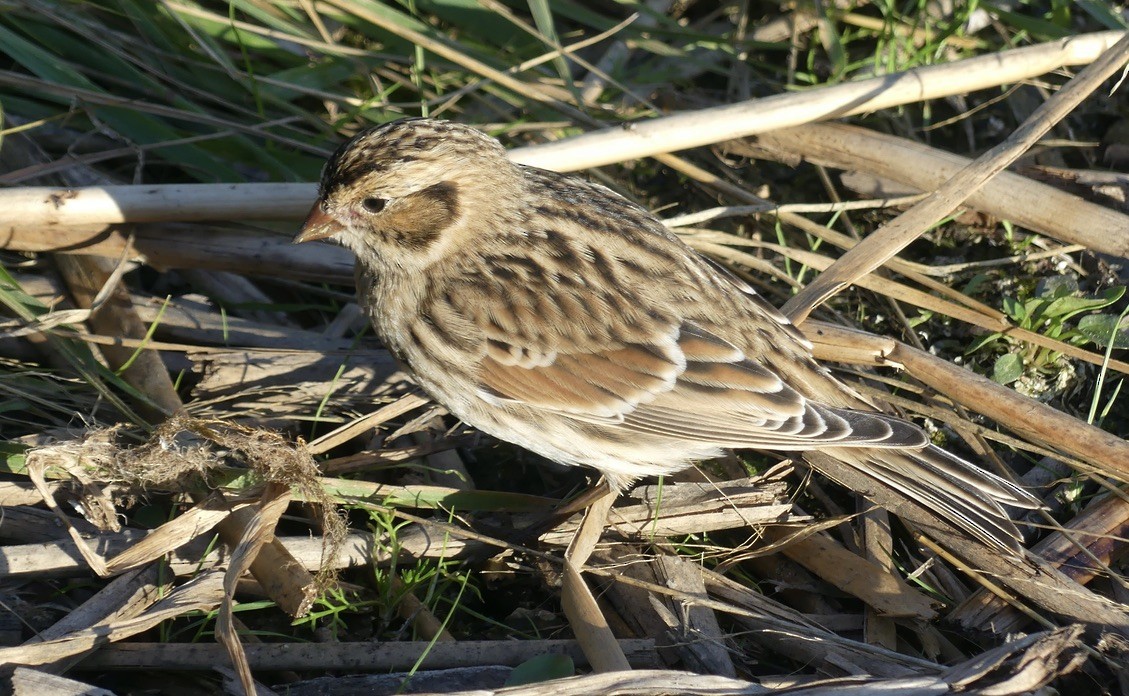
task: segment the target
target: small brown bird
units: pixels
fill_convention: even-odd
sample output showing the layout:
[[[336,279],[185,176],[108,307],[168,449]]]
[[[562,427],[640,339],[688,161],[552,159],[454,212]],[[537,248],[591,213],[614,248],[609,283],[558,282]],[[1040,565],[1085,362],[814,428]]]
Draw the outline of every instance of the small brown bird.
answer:
[[[358,295],[384,344],[405,364],[425,391],[457,417],[480,430],[561,463],[594,467],[618,490],[641,476],[672,473],[731,448],[824,451],[995,547],[1017,549],[1019,535],[1001,506],[1038,507],[1038,501],[1021,489],[934,446],[918,426],[877,412],[812,358],[810,344],[790,322],[742,282],[698,255],[648,212],[602,186],[576,178],[512,163],[498,141],[466,125],[425,119],[405,119],[364,131],[339,148],[324,168],[318,199],[295,242],[332,238],[356,254]]]

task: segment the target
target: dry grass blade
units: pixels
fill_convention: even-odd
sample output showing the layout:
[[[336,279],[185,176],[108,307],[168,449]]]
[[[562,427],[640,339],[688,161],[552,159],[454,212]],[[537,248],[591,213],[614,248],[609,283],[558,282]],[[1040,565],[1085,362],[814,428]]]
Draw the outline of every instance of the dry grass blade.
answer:
[[[820,625],[815,619],[760,594],[718,573],[706,572],[705,579],[712,603],[704,603],[716,610],[731,615],[747,633],[753,642],[767,646],[774,645],[826,673],[867,674],[886,677],[900,677],[912,675],[933,675],[942,671],[940,666],[926,659],[844,637]]]
[[[639,504],[622,504],[610,510],[605,537],[613,535],[635,541],[644,541],[689,534],[714,532],[727,529],[753,528],[763,525],[786,523],[793,520],[791,505],[777,502],[783,498],[785,487],[782,483],[757,483],[755,479],[721,482],[715,489],[692,483],[666,484],[661,497]],[[576,520],[568,520],[540,537],[542,543],[564,546],[569,544],[580,526]],[[638,489],[631,498],[637,501]],[[687,494],[679,489],[692,489]]]
[[[448,60],[532,100],[548,103],[561,112],[585,120],[582,113],[557,99],[546,96],[542,90],[531,86],[464,53],[443,42],[436,40],[401,23],[394,21],[385,14],[373,11],[368,8],[346,0],[328,0],[327,4],[355,15],[374,25],[408,40],[414,45],[428,50]]]
[[[1102,365],[1129,375],[1129,363],[1119,360],[1109,360],[1101,355],[1017,326],[1001,312],[982,307],[968,307],[975,303],[950,290],[946,294],[954,297],[959,303],[939,298],[932,294],[872,273],[859,278],[852,284],[919,308],[943,314],[989,331],[998,332],[1097,365]],[[713,240],[741,246],[746,246],[770,250],[817,270],[830,269],[836,262],[829,257],[804,250],[737,238],[731,235],[708,230],[685,230],[689,244],[703,253],[747,266],[763,263],[751,255],[717,243]]]
[[[57,464],[53,457],[45,456],[43,452],[35,452],[30,455],[27,464],[27,474],[41,496],[42,500],[61,522],[83,559],[93,572],[100,577],[108,577],[114,573],[103,557],[90,547],[57,503],[46,481],[47,468]],[[85,485],[91,481],[82,470],[64,461],[63,465],[69,473]],[[112,505],[107,509],[101,510],[103,519],[112,520],[116,517]]]
[[[821,453],[812,453],[812,457],[818,459],[820,467],[826,467],[833,477],[853,489],[870,490],[876,501],[926,532],[931,539],[930,548],[942,548],[950,555],[946,558],[960,557],[968,560],[958,566],[978,582],[1002,585],[1008,588],[1014,596],[1047,612],[1067,617],[1070,621],[1092,626],[1096,630],[1104,629],[1129,635],[1129,614],[1124,607],[1090,591],[1036,556],[1027,553],[1025,560],[1006,558],[983,547],[968,544],[944,521],[904,500],[883,500],[881,492],[874,492],[863,476],[838,466],[834,460]]]
[[[665,585],[682,593],[685,598],[668,609],[657,596],[648,597],[652,606],[662,618],[667,628],[682,650],[682,661],[695,667],[696,672],[727,677],[737,677],[736,668],[725,644],[725,637],[715,611],[709,608],[695,605],[693,598],[703,599],[707,597],[702,570],[699,565],[676,555],[664,553],[654,560],[656,574]]]
[[[1115,562],[1129,533],[1129,503],[1117,494],[1095,501],[1060,530],[1050,535],[1032,547],[1032,551],[1045,559],[1068,576],[1081,584],[1086,584],[1098,577],[1117,577],[1110,564]],[[1001,599],[982,589],[970,596],[948,615],[951,620],[965,626],[992,626],[994,630],[1001,632],[1013,631],[1028,618],[1027,614],[1017,610]]]
[[[825,534],[814,534],[783,544],[781,552],[819,577],[841,590],[859,598],[881,615],[891,617],[905,617],[928,621],[937,615],[931,606],[932,599],[909,585],[899,576],[875,562],[860,557]],[[783,536],[780,531],[767,530],[764,541],[771,544],[781,541]]]
[[[25,642],[31,644],[61,638],[71,633],[98,625],[135,617],[173,590],[171,579],[163,578],[159,564],[155,563],[120,575],[69,614]],[[89,652],[79,652],[65,660],[53,663],[49,668],[53,671],[66,671],[83,658]]]
[[[131,545],[125,550],[105,562],[105,573],[112,575],[160,559],[176,549],[208,532],[230,515],[232,511],[222,500],[220,496],[212,494],[176,518],[152,531],[143,539]]]
[[[601,672],[611,672],[629,670],[630,666],[591,591],[581,575],[581,571],[602,535],[608,516],[616,497],[616,493],[607,493],[590,505],[565,556],[562,596],[562,608],[585,654],[595,670]]]
[[[172,587],[168,581],[162,582],[159,577],[160,571],[159,564],[151,564],[119,575],[72,612],[26,641],[29,644],[55,639],[79,629],[83,629],[112,619],[135,616],[166,594]]]
[[[617,128],[555,143],[515,149],[511,155],[516,161],[558,171],[570,171],[711,144],[807,122],[815,115],[838,117],[998,85],[1044,74],[1060,66],[1091,63],[1121,36],[1114,31],[1047,45],[1020,49],[1002,59],[998,55],[914,71],[900,77],[904,92],[899,93],[890,76],[797,94],[787,94],[733,106],[652,120],[626,129]],[[87,189],[27,188],[0,191],[0,208],[6,228],[40,230],[51,227],[97,225],[103,230],[109,225],[126,222],[225,219],[301,219],[313,203],[317,187],[310,184],[190,185],[186,186],[100,187]],[[534,99],[539,91],[476,63],[484,74]],[[184,204],[192,200],[208,202],[205,207]],[[1001,71],[1001,61],[1017,72]],[[403,28],[413,40],[419,35]],[[859,105],[860,95],[871,99]],[[780,114],[774,113],[773,105],[779,105]],[[690,138],[680,143],[674,138]]]
[[[256,686],[242,645],[234,625],[233,609],[235,600],[236,583],[243,574],[248,571],[263,547],[274,538],[274,530],[290,499],[288,487],[272,483],[264,492],[251,518],[244,526],[243,536],[234,547],[223,580],[224,599],[221,605],[216,627],[216,639],[225,647],[234,666],[245,694],[256,694]]]
[[[323,453],[352,438],[387,421],[398,417],[427,403],[426,399],[417,395],[412,394],[404,396],[374,412],[358,418],[320,437],[307,445],[308,450],[315,455]]]

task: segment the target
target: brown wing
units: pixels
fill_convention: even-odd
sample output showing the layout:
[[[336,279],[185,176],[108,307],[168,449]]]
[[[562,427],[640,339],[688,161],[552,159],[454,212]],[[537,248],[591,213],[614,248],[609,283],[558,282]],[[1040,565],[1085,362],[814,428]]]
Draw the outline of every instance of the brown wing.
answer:
[[[487,353],[481,364],[482,389],[494,399],[513,401],[585,421],[619,425],[635,431],[729,447],[803,449],[818,444],[897,446],[925,446],[925,434],[908,423],[883,416],[831,408],[808,400],[767,367],[731,343],[690,322],[655,326],[650,333],[633,342],[608,340],[605,346],[593,346],[591,333],[584,336],[582,348],[569,342],[562,331],[555,332],[553,345],[530,345],[530,337],[515,338],[514,334],[487,323]]]

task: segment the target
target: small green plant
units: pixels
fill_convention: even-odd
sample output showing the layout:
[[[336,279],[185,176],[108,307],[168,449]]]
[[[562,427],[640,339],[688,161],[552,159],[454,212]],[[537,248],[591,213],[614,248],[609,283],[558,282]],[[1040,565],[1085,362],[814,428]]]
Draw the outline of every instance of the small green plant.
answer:
[[[382,625],[390,626],[403,599],[407,594],[414,594],[428,610],[438,615],[442,604],[448,604],[448,619],[460,606],[459,601],[467,588],[470,577],[469,571],[458,562],[441,557],[437,559],[419,559],[410,565],[401,565],[402,551],[399,540],[399,532],[411,523],[397,519],[389,510],[365,509],[370,516],[370,529],[383,548],[383,555],[391,560],[386,568],[374,563],[374,583],[378,596],[375,603],[381,613],[380,618]],[[471,586],[473,595],[477,591]]]
[[[1060,278],[1055,282],[1042,284],[1033,298],[1023,299],[1012,297],[1004,297],[1002,309],[1017,326],[1071,345],[1079,346],[1092,343],[1105,348],[1112,335],[1115,347],[1129,346],[1129,331],[1113,331],[1118,319],[1117,315],[1096,312],[1117,303],[1125,293],[1126,287],[1112,287],[1093,297],[1083,297],[1069,278]],[[997,357],[993,366],[992,379],[1001,384],[1013,383],[1029,371],[1045,373],[1051,370],[1061,357],[1062,352],[1016,340],[1004,332],[995,332],[974,343],[966,353],[971,353],[1000,344],[1007,345],[1006,351]],[[1075,322],[1070,321],[1079,315],[1092,312]]]
[[[326,626],[335,638],[341,639],[348,630],[346,615],[366,612],[379,603],[374,600],[359,600],[340,588],[329,587],[322,596],[315,601],[314,606],[308,614],[301,618],[294,621],[292,625],[313,627]]]
[[[380,558],[374,559],[372,591],[360,595],[337,588],[329,588],[315,603],[309,615],[295,621],[293,625],[328,629],[334,636],[343,637],[348,629],[348,616],[352,614],[374,614],[380,631],[396,627],[401,603],[408,594],[415,595],[429,612],[449,617],[462,608],[459,602],[468,588],[474,596],[478,591],[468,584],[471,575],[459,562],[446,559],[420,559],[410,564],[401,564],[402,550],[399,541],[400,531],[412,523],[398,519],[386,508],[361,508],[369,515],[369,528],[379,544]]]

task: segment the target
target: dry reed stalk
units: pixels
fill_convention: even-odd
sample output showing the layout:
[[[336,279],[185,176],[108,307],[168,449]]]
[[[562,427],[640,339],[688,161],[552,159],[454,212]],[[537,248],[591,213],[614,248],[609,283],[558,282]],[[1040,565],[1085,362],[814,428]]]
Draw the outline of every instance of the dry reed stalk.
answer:
[[[863,172],[902,183],[922,191],[933,191],[971,164],[972,160],[903,138],[844,124],[810,124],[805,126],[766,133],[757,137],[756,146],[779,156],[796,155],[814,164]],[[1110,234],[1118,230],[1129,230],[1129,216],[1019,174],[1003,171],[967,197],[967,206],[1056,239],[1120,257],[1129,256],[1129,234]],[[755,153],[737,145],[729,149],[737,153]]]

